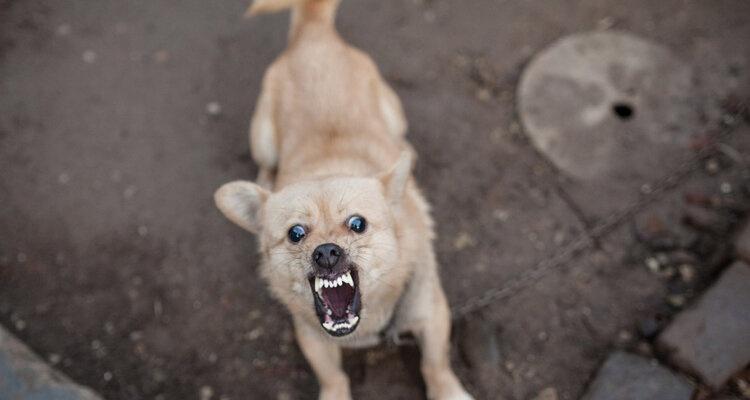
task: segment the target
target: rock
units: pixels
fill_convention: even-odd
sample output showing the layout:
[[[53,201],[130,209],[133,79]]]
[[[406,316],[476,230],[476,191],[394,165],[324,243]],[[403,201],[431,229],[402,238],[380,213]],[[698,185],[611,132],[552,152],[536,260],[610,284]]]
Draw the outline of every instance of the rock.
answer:
[[[16,338],[0,327],[0,398],[4,399],[87,400],[102,400],[99,396],[90,390],[74,383],[57,371],[51,368]]]
[[[555,388],[549,387],[550,388],[546,388],[539,392],[539,394],[532,400],[558,400],[558,396],[557,391]]]
[[[702,123],[696,112],[696,90],[692,81],[694,74],[689,65],[679,60],[664,46],[621,32],[589,32],[564,37],[534,57],[524,71],[518,86],[519,112],[523,125],[533,144],[564,172],[580,180],[602,180],[620,176],[626,173],[630,176],[646,176],[665,167],[665,150],[688,149],[691,135]]]
[[[583,400],[690,400],[693,392],[693,388],[689,381],[651,360],[623,352],[615,352],[606,361],[582,399]]]
[[[670,360],[682,368],[695,374],[703,381],[714,388],[719,389],[732,375],[750,362],[750,293],[750,265],[736,261],[704,295],[694,307],[679,314],[659,337],[657,343],[660,349],[668,353]]]
[[[750,223],[747,223],[738,236],[735,242],[735,247],[738,254],[740,258],[744,260],[745,262],[750,263]]]

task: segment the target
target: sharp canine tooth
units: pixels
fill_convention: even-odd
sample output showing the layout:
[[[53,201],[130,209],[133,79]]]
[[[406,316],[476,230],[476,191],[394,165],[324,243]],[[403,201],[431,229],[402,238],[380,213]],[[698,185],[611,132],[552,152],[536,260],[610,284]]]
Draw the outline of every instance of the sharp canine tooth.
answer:
[[[315,286],[315,290],[316,292],[320,292],[320,290],[323,286],[323,280],[316,276],[314,284]]]
[[[346,274],[342,277],[344,282],[348,283],[350,286],[354,287],[354,283],[350,272],[346,272],[348,273]]]

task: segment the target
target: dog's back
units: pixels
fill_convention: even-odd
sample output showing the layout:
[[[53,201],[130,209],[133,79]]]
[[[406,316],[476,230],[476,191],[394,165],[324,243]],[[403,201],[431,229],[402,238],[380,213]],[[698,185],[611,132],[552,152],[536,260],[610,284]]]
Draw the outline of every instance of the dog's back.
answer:
[[[292,7],[292,20],[287,48],[268,70],[264,79],[263,95],[259,100],[251,131],[251,139],[254,157],[261,165],[268,164],[276,171],[276,187],[283,186],[292,182],[341,172],[342,168],[356,175],[371,175],[393,164],[404,146],[402,137],[407,127],[399,100],[382,79],[373,61],[364,53],[345,43],[335,29],[334,20],[338,0],[258,0],[249,10],[250,15]],[[320,157],[321,154],[338,154],[336,158]],[[267,157],[275,153],[278,158]]]

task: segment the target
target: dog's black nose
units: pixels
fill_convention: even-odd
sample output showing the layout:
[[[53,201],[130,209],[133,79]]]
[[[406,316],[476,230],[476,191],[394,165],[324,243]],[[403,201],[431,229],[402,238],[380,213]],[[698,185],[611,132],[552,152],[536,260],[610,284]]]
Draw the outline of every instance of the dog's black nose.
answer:
[[[343,249],[337,245],[332,243],[327,243],[318,246],[313,253],[313,259],[318,266],[322,268],[333,268],[338,262],[343,253]]]

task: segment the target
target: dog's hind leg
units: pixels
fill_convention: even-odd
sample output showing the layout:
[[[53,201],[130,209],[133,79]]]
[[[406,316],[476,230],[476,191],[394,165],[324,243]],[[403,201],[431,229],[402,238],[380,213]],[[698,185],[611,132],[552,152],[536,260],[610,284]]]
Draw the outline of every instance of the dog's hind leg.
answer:
[[[407,130],[407,121],[405,117],[402,105],[399,98],[390,86],[380,78],[378,83],[377,92],[380,111],[387,128],[392,135],[399,139],[403,138]]]
[[[275,121],[274,104],[274,98],[275,92],[273,86],[273,79],[270,75],[271,70],[270,68],[263,81],[263,87],[257,102],[250,127],[250,148],[251,154],[259,169],[256,183],[267,190],[272,190],[278,159],[278,134]]]
[[[351,400],[351,397],[348,378],[343,371],[341,365],[342,356],[340,347],[331,341],[321,337],[320,333],[311,329],[307,323],[295,320],[295,332],[298,343],[304,355],[308,361],[317,377],[320,384],[319,400]]]

